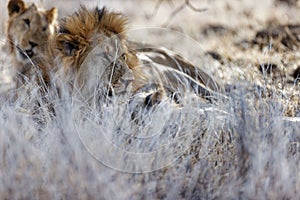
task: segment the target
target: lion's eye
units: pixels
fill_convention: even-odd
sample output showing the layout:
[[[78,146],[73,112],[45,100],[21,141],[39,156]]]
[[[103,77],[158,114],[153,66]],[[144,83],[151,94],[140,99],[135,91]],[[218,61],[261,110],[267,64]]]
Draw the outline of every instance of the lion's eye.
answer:
[[[68,56],[74,56],[76,51],[80,48],[77,47],[79,46],[73,43],[67,42],[63,42],[63,47],[65,52],[64,53]]]
[[[46,26],[42,28],[42,31],[46,31],[47,30],[47,26]]]
[[[23,20],[25,24],[29,27],[30,25],[30,20],[29,19],[25,19]]]

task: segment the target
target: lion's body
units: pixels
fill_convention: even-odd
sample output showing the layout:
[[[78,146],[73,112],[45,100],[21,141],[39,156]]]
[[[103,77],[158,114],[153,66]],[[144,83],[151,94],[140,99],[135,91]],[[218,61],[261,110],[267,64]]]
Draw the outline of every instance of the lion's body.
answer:
[[[174,93],[184,93],[188,91],[192,91],[202,97],[209,96],[217,88],[211,77],[201,70],[197,72],[196,68],[179,57],[176,60],[186,64],[182,68],[188,67],[189,73],[182,71],[171,63],[152,63],[145,60],[141,59],[143,52],[138,49],[132,49],[132,45],[128,43],[126,36],[126,28],[127,20],[122,14],[107,11],[106,8],[90,10],[82,7],[79,11],[61,21],[59,33],[53,38],[50,48],[53,50],[53,56],[58,58],[58,63],[62,63],[62,67],[65,74],[69,74],[70,81],[75,85],[76,92],[79,90],[84,93],[84,98],[91,97],[97,88],[106,88],[116,93],[124,91],[128,91],[128,82],[133,83],[130,92],[134,97],[138,92],[153,91],[145,101],[147,103],[159,102],[165,96],[173,97]],[[209,80],[211,82],[206,85]]]
[[[48,41],[55,31],[57,12],[56,7],[49,10],[44,10],[38,7],[34,4],[28,5],[21,0],[10,0],[8,4],[8,12],[9,16],[7,24],[7,31],[6,29],[7,38],[6,49],[11,56],[14,70],[18,79],[21,77],[26,77],[31,80],[32,76],[38,76],[39,72],[44,80],[44,81],[48,81],[48,70],[45,64],[45,54],[47,54],[48,45]]]

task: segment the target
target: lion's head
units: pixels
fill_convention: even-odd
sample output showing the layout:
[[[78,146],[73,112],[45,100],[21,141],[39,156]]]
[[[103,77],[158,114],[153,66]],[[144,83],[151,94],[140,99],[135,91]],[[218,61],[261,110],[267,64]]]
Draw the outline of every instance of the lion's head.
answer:
[[[34,4],[28,5],[22,0],[10,0],[8,3],[8,13],[9,15],[7,27],[7,35],[9,52],[15,57],[16,64],[20,72],[24,71],[24,66],[31,62],[35,63],[37,61],[42,57],[45,52],[47,48],[49,37],[54,33],[56,17],[57,17],[57,12],[56,8],[52,8],[48,10],[43,10],[39,8]]]
[[[127,49],[126,35],[125,31],[126,29],[127,19],[119,13],[111,12],[105,9],[96,7],[95,9],[90,10],[82,6],[77,12],[61,20],[59,30],[54,36],[50,46],[53,52],[54,59],[56,59],[63,69],[65,74],[71,74],[71,81],[76,80],[74,84],[87,85],[91,80],[93,76],[97,76],[98,84],[101,78],[102,84],[107,84],[114,88],[119,87],[124,87],[126,81],[123,79],[132,80],[135,73],[131,71],[138,65],[138,61],[136,55],[131,52]],[[119,81],[124,81],[123,84]],[[90,84],[96,84],[95,82]]]

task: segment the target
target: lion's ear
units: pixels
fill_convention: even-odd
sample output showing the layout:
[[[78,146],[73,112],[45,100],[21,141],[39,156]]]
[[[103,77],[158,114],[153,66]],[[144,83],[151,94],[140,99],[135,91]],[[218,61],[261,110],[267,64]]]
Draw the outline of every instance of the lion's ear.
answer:
[[[49,24],[53,23],[57,18],[57,8],[54,7],[52,8],[51,9],[46,11],[46,17]]]
[[[8,12],[9,16],[13,16],[11,15],[21,13],[26,9],[26,6],[23,0],[10,0],[8,4]]]

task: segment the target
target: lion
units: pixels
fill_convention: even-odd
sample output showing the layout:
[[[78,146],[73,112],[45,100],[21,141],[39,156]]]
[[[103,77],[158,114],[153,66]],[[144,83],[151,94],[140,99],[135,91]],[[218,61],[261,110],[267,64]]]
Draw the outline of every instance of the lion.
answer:
[[[59,23],[59,29],[50,42],[49,51],[52,51],[52,57],[48,60],[55,60],[57,68],[62,72],[64,79],[81,88],[83,83],[87,87],[87,81],[92,82],[93,75],[98,76],[102,75],[111,80],[106,85],[116,92],[117,88],[126,85],[133,85],[134,90],[140,87],[145,80],[138,68],[139,61],[135,54],[127,49],[126,33],[127,19],[119,13],[111,12],[107,11],[106,8],[96,8],[90,11],[86,7],[82,6],[80,10],[73,14],[63,19]],[[114,72],[110,73],[114,64]],[[90,80],[84,80],[88,78]]]
[[[22,0],[10,0],[7,7],[9,16],[6,29],[7,41],[5,47],[9,54],[11,55],[15,73],[17,74],[17,82],[25,78],[31,79],[40,75],[45,83],[49,82],[48,68],[45,61],[48,48],[48,41],[55,31],[56,27],[57,9],[53,7],[53,8],[46,10],[38,7],[34,4],[27,4]]]
[[[153,105],[158,103],[164,98],[170,98],[177,101],[178,94],[185,93],[188,89],[203,97],[211,97],[213,93],[217,92],[214,87],[210,88],[206,83],[212,84],[213,79],[202,70],[198,70],[199,74],[195,74],[197,70],[189,63],[178,56],[176,60],[185,65],[181,67],[189,67],[187,71],[180,71],[178,66],[174,66],[174,58],[173,63],[155,62],[147,57],[145,60],[141,54],[147,55],[144,48],[134,49],[135,44],[128,41],[126,32],[127,28],[128,20],[120,13],[108,11],[105,7],[101,8],[97,7],[90,10],[83,6],[79,10],[73,14],[61,20],[58,32],[54,36],[50,44],[53,57],[61,67],[62,73],[68,82],[72,84],[75,92],[80,92],[83,99],[93,98],[94,92],[102,90],[104,95],[126,93],[130,93],[132,97],[139,96],[143,96],[145,105]]]

